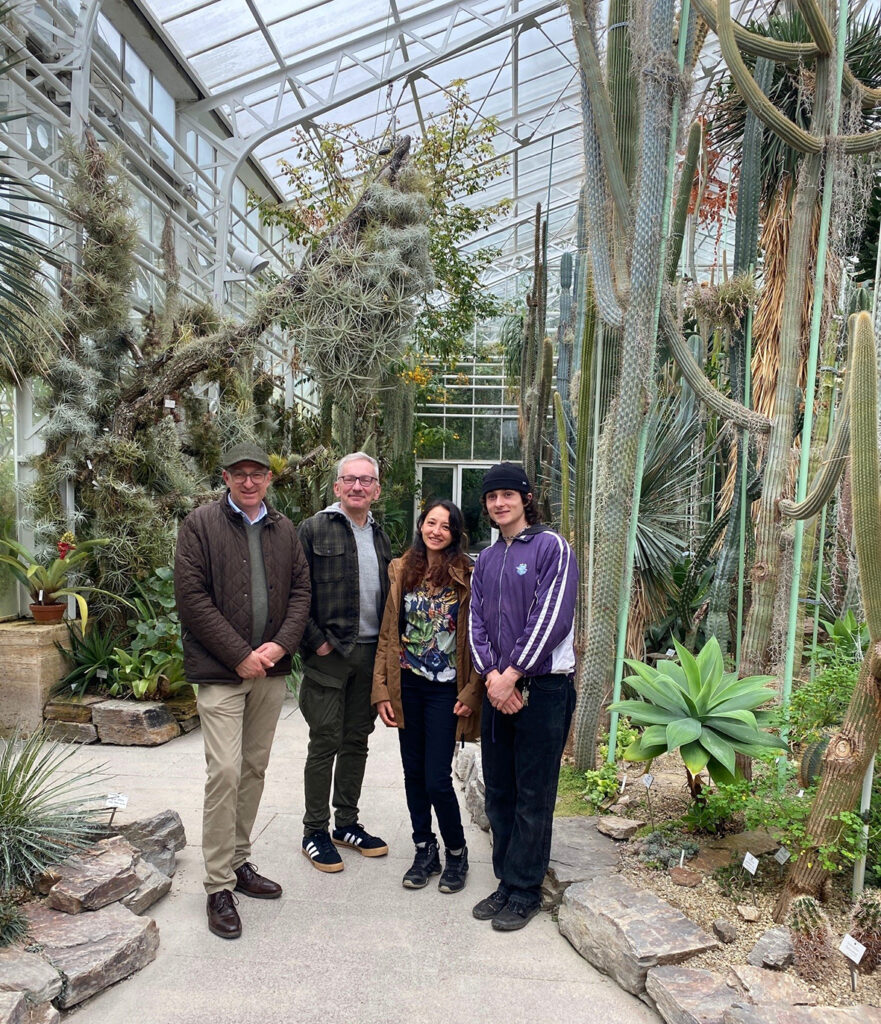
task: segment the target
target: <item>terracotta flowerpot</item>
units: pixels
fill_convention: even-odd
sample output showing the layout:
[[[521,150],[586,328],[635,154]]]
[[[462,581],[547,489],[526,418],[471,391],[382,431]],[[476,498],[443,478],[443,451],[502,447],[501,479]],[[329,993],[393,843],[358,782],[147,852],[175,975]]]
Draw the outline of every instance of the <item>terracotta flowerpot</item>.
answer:
[[[62,621],[66,608],[66,603],[56,602],[49,604],[30,604],[29,607],[34,619],[35,623],[56,623]]]

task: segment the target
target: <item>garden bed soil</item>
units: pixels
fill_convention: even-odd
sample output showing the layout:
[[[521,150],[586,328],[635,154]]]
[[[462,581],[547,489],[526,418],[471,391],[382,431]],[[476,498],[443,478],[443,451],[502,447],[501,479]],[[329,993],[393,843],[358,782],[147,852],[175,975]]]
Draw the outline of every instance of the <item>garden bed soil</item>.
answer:
[[[642,888],[654,893],[711,933],[713,922],[722,917],[736,925],[737,937],[734,942],[696,956],[688,961],[688,966],[725,973],[727,966],[747,963],[747,957],[761,936],[769,929],[777,926],[772,914],[782,887],[781,871],[770,852],[760,856],[760,864],[752,890],[745,871],[733,872],[732,882],[723,886],[708,872],[694,889],[674,884],[668,871],[655,868],[638,860],[637,838],[620,844],[623,876]],[[820,983],[804,982],[816,996],[819,1004],[844,1006],[862,1004],[881,1006],[881,969],[870,975],[857,975],[856,993],[851,990],[851,978],[848,962],[836,949],[847,930],[852,899],[850,893],[852,874],[847,871],[831,880],[822,905],[830,921],[836,950]],[[681,817],[688,808],[690,797],[681,760],[672,754],[655,760],[651,767],[654,780],[647,798],[642,780],[643,765],[626,765],[628,779],[623,796],[631,798],[610,808],[614,814],[650,822],[649,801],[654,824],[658,826]],[[754,904],[759,912],[756,922],[744,921],[737,910],[737,904]],[[716,842],[718,837],[684,833],[704,850]],[[793,966],[784,972],[799,978]]]

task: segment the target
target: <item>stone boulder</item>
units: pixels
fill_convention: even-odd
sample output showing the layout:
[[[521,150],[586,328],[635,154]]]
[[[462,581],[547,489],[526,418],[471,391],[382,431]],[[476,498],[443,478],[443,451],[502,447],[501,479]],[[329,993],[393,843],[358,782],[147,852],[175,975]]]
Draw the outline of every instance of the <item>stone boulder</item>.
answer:
[[[723,918],[718,918],[713,922],[712,927],[713,933],[722,943],[727,944],[733,943],[737,939],[738,931],[736,924]]]
[[[558,920],[560,931],[581,955],[601,971],[611,976],[625,990],[638,995],[645,990],[647,972],[654,966],[680,963],[694,955],[719,946],[718,942],[681,913],[653,894],[639,889],[617,876],[608,876],[572,885],[564,892]]]
[[[779,1003],[760,1006],[737,1006],[725,1011],[721,1024],[881,1024],[881,1009],[866,1005],[846,1007],[814,1006],[800,1006],[794,1007]]]
[[[616,873],[620,863],[620,852],[615,842],[597,831],[595,817],[587,816],[554,818],[549,866],[542,887],[542,903],[547,910],[558,906],[567,887],[577,882],[583,882]]]
[[[62,980],[60,974],[38,954],[27,951],[19,947],[8,947],[0,950],[0,991],[9,992],[23,992],[30,1003],[48,1002],[58,996],[62,989]]]
[[[30,1008],[30,1016],[28,1024],[59,1024],[61,1017],[60,1012],[50,1003],[43,1003]]]
[[[801,1005],[816,1005],[818,999],[803,982],[787,974],[749,965],[730,965],[728,983],[738,988],[746,998],[741,1001],[753,1004],[778,1003],[787,1003],[794,1006]]]
[[[457,746],[456,754],[454,760],[454,770],[456,775],[462,783],[466,782],[473,768],[476,758],[480,756],[477,747],[473,744],[467,744],[465,747]]]
[[[634,819],[629,819],[612,816],[600,817],[596,822],[596,827],[599,832],[615,840],[626,840],[631,838],[646,822]]]
[[[180,728],[169,710],[160,702],[142,702],[119,700],[107,700],[93,706],[92,719],[102,743],[121,745],[153,746],[162,744],[180,734]]]
[[[772,970],[782,970],[793,962],[794,956],[792,943],[788,929],[784,927],[776,927],[767,930],[760,938],[747,956],[748,964],[761,968],[766,968]]]
[[[99,739],[95,726],[90,723],[70,722],[58,720],[53,720],[47,723],[46,732],[51,739],[58,742],[62,742],[86,744],[96,743]]]
[[[120,836],[100,840],[97,844],[71,856],[59,864],[51,866],[49,870],[57,880],[48,893],[47,906],[71,914],[77,914],[85,910],[94,910],[116,901],[134,891],[140,885],[135,866],[140,854]]]
[[[479,753],[475,751],[475,758],[470,772],[465,783],[465,806],[470,815],[473,822],[484,831],[490,831],[490,824],[485,809],[485,787],[483,779],[481,759]]]
[[[43,714],[45,720],[72,723],[87,724],[91,722],[93,706],[106,700],[105,696],[89,693],[81,695],[58,696],[49,701],[45,706]]]
[[[29,1024],[29,1010],[27,1000],[23,992],[0,991],[0,1024]]]
[[[172,876],[176,869],[176,852],[184,848],[187,842],[184,827],[179,814],[175,810],[167,809],[158,814],[129,823],[116,825],[113,830],[124,838],[133,846],[139,850],[143,860],[147,861],[166,876]]]
[[[31,939],[42,947],[42,955],[62,974],[64,983],[57,1005],[66,1010],[137,971],[155,958],[159,942],[158,928],[152,919],[137,916],[117,903],[87,914],[71,915],[38,905],[25,908]]]
[[[735,1000],[735,994],[720,975],[707,970],[685,968],[677,966],[657,966],[648,971],[645,984],[646,993],[653,999],[657,1010],[667,1024],[720,1024],[725,1010],[731,1007]]]
[[[147,861],[141,861],[136,866],[136,870],[140,883],[139,887],[121,899],[122,905],[128,908],[132,913],[140,915],[156,902],[170,890],[172,883],[171,878],[160,871]]]

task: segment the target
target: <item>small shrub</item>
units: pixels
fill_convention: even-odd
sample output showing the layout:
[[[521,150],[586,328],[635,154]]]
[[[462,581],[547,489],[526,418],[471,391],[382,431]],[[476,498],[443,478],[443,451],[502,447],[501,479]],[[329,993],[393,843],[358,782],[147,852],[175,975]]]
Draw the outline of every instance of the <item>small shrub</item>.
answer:
[[[858,967],[859,972],[867,974],[873,972],[881,963],[881,890],[868,888],[862,892],[852,910],[849,931],[852,936],[866,947],[866,951]]]
[[[0,947],[11,945],[26,936],[28,925],[27,920],[17,905],[7,901],[0,901]]]
[[[697,844],[679,835],[657,830],[648,834],[641,841],[637,860],[649,866],[664,870],[679,864],[684,850],[685,855],[684,859],[689,860],[696,856],[699,851]]]
[[[582,795],[586,802],[591,805],[592,810],[608,806],[618,792],[619,782],[616,765],[607,763],[597,770],[588,770],[583,773],[584,789]]]
[[[828,919],[815,898],[805,895],[797,898],[793,901],[787,921],[793,945],[796,971],[807,981],[821,981],[828,972],[828,964],[833,955],[832,934]]]
[[[847,658],[838,656],[826,663],[822,671],[817,674],[813,680],[803,682],[793,691],[789,711],[790,735],[793,742],[806,743],[817,739],[824,728],[839,725],[842,721],[853,692],[860,666]]]

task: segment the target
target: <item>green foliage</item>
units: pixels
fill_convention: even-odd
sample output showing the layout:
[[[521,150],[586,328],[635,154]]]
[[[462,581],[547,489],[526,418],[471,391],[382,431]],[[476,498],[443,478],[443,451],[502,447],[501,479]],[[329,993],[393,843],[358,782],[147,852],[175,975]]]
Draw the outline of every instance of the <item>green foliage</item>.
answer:
[[[868,625],[864,622],[858,622],[852,610],[848,610],[844,617],[833,621],[821,620],[822,625],[828,636],[828,643],[814,646],[811,655],[819,664],[826,665],[846,660],[857,664],[861,662],[870,642]]]
[[[684,851],[684,861],[689,860],[696,856],[699,851],[699,846],[691,840],[686,839],[679,834],[668,831],[655,830],[640,840],[640,851],[638,855],[638,860],[646,865],[662,870],[666,870],[679,864]]]
[[[176,695],[179,691],[190,685],[185,678],[182,658],[156,650],[126,651],[116,647],[112,659],[113,665],[112,680],[108,690],[111,695],[121,697],[132,697],[138,700],[154,700]]]
[[[842,722],[859,673],[859,665],[848,658],[838,657],[825,661],[825,667],[813,679],[800,682],[792,694],[789,711],[790,735],[793,742],[804,743],[816,740],[825,728],[838,725]]]
[[[743,813],[748,802],[752,797],[752,783],[738,777],[732,783],[703,788],[698,798],[691,802],[682,820],[694,831],[704,833],[715,834],[725,831],[727,826],[731,825],[736,816]]]
[[[881,890],[874,888],[866,888],[857,899],[851,914],[849,932],[854,938],[866,947],[866,951],[858,966],[859,972],[867,974],[873,972],[881,963]]]
[[[777,696],[764,685],[773,677],[759,676],[737,679],[736,673],[724,673],[721,650],[715,638],[711,638],[696,658],[681,645],[675,643],[680,662],[659,661],[657,669],[629,659],[627,664],[637,673],[624,681],[643,699],[618,701],[610,705],[610,709],[627,715],[635,725],[645,726],[642,736],[629,745],[624,755],[627,761],[645,761],[678,749],[690,774],[694,776],[706,768],[715,783],[734,782],[736,753],[754,756],[775,748],[785,750],[787,745],[763,728],[770,720],[770,712],[755,710]]]
[[[81,696],[90,688],[101,691],[107,687],[112,667],[112,655],[117,642],[116,635],[111,628],[101,629],[93,622],[90,628],[83,633],[68,621],[67,626],[70,648],[55,644],[71,666],[71,670],[54,685],[52,692]]]
[[[14,944],[26,936],[28,928],[28,923],[26,918],[19,907],[12,901],[0,900],[0,948]]]
[[[103,811],[91,793],[97,780],[97,767],[72,771],[66,762],[79,751],[75,745],[59,745],[49,742],[45,730],[38,730],[25,740],[17,731],[9,740],[1,741],[0,760],[0,893],[22,885],[31,886],[39,875],[53,862],[89,845],[96,839],[96,817]]]
[[[598,769],[585,771],[582,775],[584,786],[582,796],[589,805],[593,814],[597,809],[609,806],[613,801],[619,789],[619,781],[617,767],[613,764],[605,763]]]

